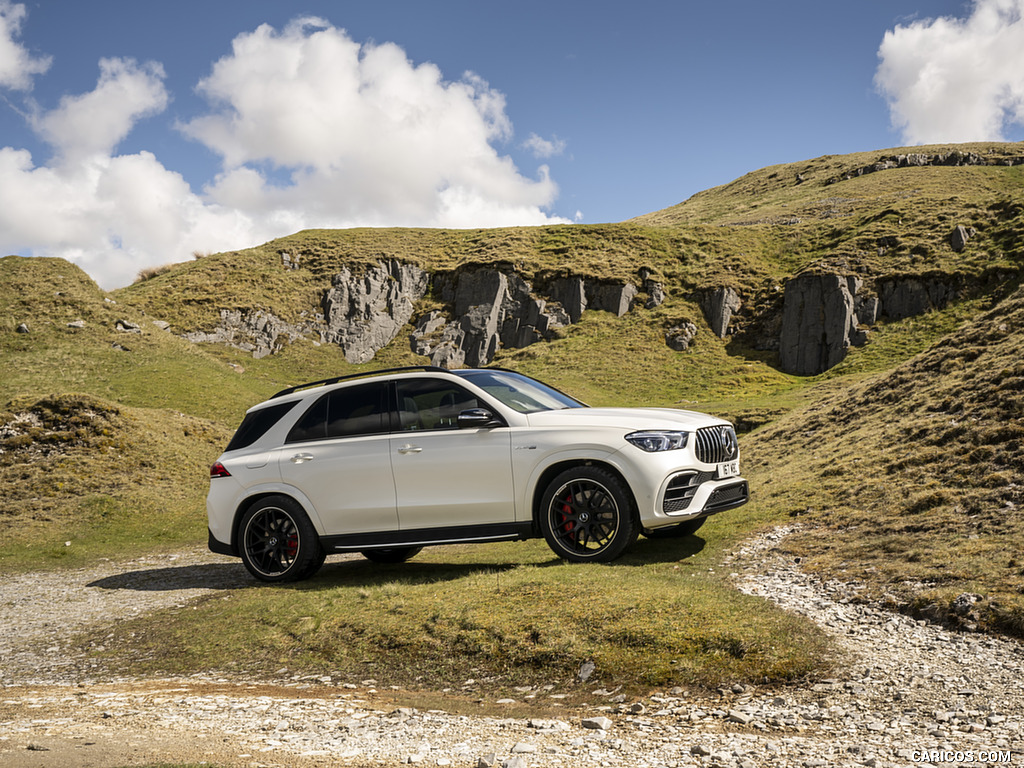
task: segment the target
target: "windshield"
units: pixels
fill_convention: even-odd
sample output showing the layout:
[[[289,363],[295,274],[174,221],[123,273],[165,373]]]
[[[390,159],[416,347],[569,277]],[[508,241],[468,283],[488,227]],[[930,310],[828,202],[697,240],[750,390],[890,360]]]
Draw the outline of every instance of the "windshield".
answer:
[[[536,380],[513,372],[493,370],[452,371],[476,385],[505,405],[521,413],[532,413],[542,411],[586,407],[584,404]]]

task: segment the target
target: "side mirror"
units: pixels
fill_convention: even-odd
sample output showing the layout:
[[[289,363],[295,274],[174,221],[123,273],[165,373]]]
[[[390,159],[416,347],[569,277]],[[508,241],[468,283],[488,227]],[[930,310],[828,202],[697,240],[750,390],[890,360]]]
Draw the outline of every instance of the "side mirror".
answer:
[[[483,428],[489,428],[503,426],[503,423],[492,414],[489,410],[482,408],[475,408],[461,411],[458,416],[457,422],[460,429]]]

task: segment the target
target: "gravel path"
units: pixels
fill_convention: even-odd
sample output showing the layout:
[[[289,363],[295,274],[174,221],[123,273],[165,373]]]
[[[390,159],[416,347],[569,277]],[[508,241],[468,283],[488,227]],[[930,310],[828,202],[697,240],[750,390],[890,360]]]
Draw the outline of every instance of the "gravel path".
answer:
[[[738,589],[770,599],[819,623],[846,653],[834,680],[781,691],[734,687],[708,699],[692,699],[676,688],[635,700],[599,690],[593,698],[606,703],[583,710],[564,707],[546,690],[521,690],[507,717],[479,717],[412,708],[394,691],[377,690],[373,681],[339,681],[328,678],[294,679],[281,684],[238,683],[199,675],[185,679],[99,681],[86,660],[66,654],[70,639],[80,630],[165,606],[184,606],[202,594],[251,585],[239,564],[198,550],[57,574],[29,574],[5,579],[0,586],[0,765],[16,768],[42,766],[80,768],[184,761],[247,766],[504,766],[508,768],[579,766],[750,768],[768,766],[809,768],[830,765],[900,766],[941,762],[1024,764],[1024,645],[983,635],[955,633],[851,601],[856,585],[820,582],[805,575],[774,549],[786,529],[747,543],[730,561]],[[530,719],[529,706],[543,704],[546,717]]]

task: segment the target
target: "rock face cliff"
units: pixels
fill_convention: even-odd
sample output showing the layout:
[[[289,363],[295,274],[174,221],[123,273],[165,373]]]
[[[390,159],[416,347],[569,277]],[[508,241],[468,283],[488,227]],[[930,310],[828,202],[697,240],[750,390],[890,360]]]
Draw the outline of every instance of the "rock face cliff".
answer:
[[[824,371],[844,360],[851,344],[864,339],[858,335],[855,299],[861,282],[855,278],[845,278],[835,274],[815,275],[811,274],[792,279],[786,285],[784,299],[779,351],[781,368],[787,372],[799,375],[813,375]]]
[[[393,259],[382,261],[356,276],[347,267],[334,275],[320,300],[320,312],[310,312],[303,324],[290,324],[263,310],[220,310],[221,321],[213,331],[197,331],[184,334],[192,342],[226,343],[261,357],[279,350],[284,343],[315,335],[318,343],[339,345],[349,363],[367,363],[381,349],[392,342],[411,321],[415,325],[409,339],[414,353],[430,357],[433,364],[444,367],[481,366],[491,362],[499,348],[519,349],[553,337],[557,329],[578,321],[586,309],[601,309],[621,316],[631,310],[641,291],[634,283],[596,280],[577,276],[556,276],[540,279],[536,288],[517,273],[489,267],[468,267],[452,272],[432,274],[416,266]],[[444,310],[432,310],[414,318],[416,304],[430,292],[446,306]],[[663,285],[644,278],[648,306],[655,306],[665,300]]]
[[[366,270],[365,274],[357,278],[346,268],[334,276],[331,288],[325,292],[322,302],[324,327],[321,332],[322,342],[340,345],[349,363],[363,363],[372,359],[377,352],[392,341],[412,316],[415,302],[425,295],[429,282],[429,274],[415,266],[390,260]]]
[[[514,270],[485,266],[466,266],[454,271],[430,273],[414,265],[393,259],[383,260],[356,275],[346,268],[336,273],[322,293],[319,309],[303,311],[300,323],[289,323],[262,309],[220,311],[220,323],[214,330],[186,333],[191,342],[226,343],[262,357],[299,338],[315,337],[314,343],[338,345],[350,363],[366,363],[411,324],[411,351],[442,367],[482,366],[491,363],[499,349],[518,349],[557,337],[558,330],[579,321],[586,310],[603,310],[621,317],[640,303],[651,309],[666,300],[665,287],[641,270],[638,282],[599,280],[571,274],[542,275],[529,282]],[[778,350],[780,369],[795,375],[817,375],[842,362],[852,346],[864,345],[873,326],[882,321],[895,321],[943,308],[978,287],[962,274],[931,273],[918,275],[856,276],[833,273],[809,272],[790,277],[769,301],[755,301],[730,285],[697,290],[687,296],[701,306],[709,329],[720,339],[737,332],[755,349]],[[665,330],[666,345],[678,351],[688,350],[697,337],[698,327],[688,320]],[[416,316],[418,303],[428,295],[442,306]],[[989,281],[1006,282],[1016,274],[989,275]]]

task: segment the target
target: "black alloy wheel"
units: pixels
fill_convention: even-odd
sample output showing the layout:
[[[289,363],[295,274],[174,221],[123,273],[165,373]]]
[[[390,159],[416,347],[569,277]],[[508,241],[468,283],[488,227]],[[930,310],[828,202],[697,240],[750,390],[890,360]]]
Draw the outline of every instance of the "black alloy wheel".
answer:
[[[541,501],[540,521],[543,534],[552,550],[564,559],[576,562],[605,562],[616,559],[638,536],[633,499],[619,479],[608,471],[590,466],[582,466],[567,470],[556,477],[550,484]]]
[[[239,529],[239,549],[244,565],[254,577],[262,581],[275,582],[294,581],[311,577],[323,563],[325,555],[315,530],[302,509],[292,500],[284,496],[270,496],[258,501],[247,510],[241,521]]]

